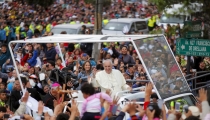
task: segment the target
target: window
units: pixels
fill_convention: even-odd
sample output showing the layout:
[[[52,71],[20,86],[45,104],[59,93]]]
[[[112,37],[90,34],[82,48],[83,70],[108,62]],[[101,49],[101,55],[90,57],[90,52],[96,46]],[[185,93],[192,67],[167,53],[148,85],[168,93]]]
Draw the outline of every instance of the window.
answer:
[[[171,100],[165,102],[165,104],[169,110],[171,108],[171,104],[170,106],[171,102],[174,102],[174,105],[176,101],[177,102],[181,103],[181,106],[185,105],[185,104],[189,106],[194,106],[196,104],[196,100],[195,99],[192,95],[187,95],[189,96],[185,96],[181,97]],[[181,110],[183,110],[182,108]]]
[[[77,29],[65,28],[59,28],[57,27],[56,29],[56,27],[51,30],[54,34],[59,34],[63,31],[66,31],[68,35],[69,34],[77,34]]]
[[[136,22],[136,26],[137,30],[142,30],[147,29],[147,25],[145,21],[139,21],[141,22]]]
[[[125,26],[129,27],[129,24],[128,23],[114,22],[109,22],[104,28],[104,30],[119,31],[122,31],[123,30]]]

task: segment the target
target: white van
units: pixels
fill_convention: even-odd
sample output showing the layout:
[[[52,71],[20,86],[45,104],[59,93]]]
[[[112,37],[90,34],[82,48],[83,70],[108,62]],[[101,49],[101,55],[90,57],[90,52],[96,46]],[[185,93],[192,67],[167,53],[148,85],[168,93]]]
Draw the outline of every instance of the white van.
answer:
[[[164,25],[162,26],[166,29],[167,28],[167,24],[170,24],[171,26],[176,25],[179,23],[181,28],[182,29],[184,25],[184,21],[192,20],[191,19],[192,17],[187,8],[184,9],[183,8],[184,5],[180,4],[176,4],[172,5],[172,8],[168,8],[164,10],[162,15],[161,16],[159,21],[157,21],[157,25],[159,26]],[[192,13],[201,12],[202,10],[201,11],[202,7],[202,4],[196,3],[191,3],[190,7],[192,11]],[[183,9],[183,11],[184,12],[180,12],[180,9]]]
[[[69,34],[79,34],[82,26],[84,25],[91,30],[95,29],[94,28],[94,25],[92,24],[59,24],[61,25],[57,25],[51,29],[51,33],[52,32],[55,34],[59,34],[63,31],[66,31],[68,35]]]
[[[107,25],[105,25],[105,26],[102,30],[102,34],[105,35],[122,35],[126,33],[124,32],[128,32],[135,33],[135,31],[142,32],[145,34],[149,33],[148,32],[148,28],[147,24],[148,20],[146,19],[130,18],[120,18],[118,19],[111,19]],[[125,30],[126,29],[128,30]]]

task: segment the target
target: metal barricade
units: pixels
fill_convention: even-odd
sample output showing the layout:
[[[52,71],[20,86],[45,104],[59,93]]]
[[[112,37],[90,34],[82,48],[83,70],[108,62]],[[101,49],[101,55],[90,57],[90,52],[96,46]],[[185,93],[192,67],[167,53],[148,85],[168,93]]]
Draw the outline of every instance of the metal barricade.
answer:
[[[210,78],[210,72],[208,71],[199,71],[201,72],[196,72],[195,75],[196,76],[189,79],[187,79],[188,84],[190,81],[191,85],[188,85],[192,87],[191,88],[194,94],[195,93],[196,95],[196,90],[199,90],[196,88],[200,88],[198,89],[205,87],[209,85],[210,81],[209,82]]]

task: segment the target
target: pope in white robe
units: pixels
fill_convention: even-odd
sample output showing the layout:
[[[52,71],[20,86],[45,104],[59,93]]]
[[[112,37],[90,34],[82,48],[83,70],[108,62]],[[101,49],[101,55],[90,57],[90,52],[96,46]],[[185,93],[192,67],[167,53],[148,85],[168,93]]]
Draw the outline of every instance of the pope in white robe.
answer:
[[[106,92],[106,90],[111,90],[111,96],[114,97],[118,91],[119,92],[125,90],[129,90],[131,89],[130,86],[127,85],[123,75],[119,70],[112,69],[112,62],[109,60],[105,60],[103,64],[104,68],[104,70],[96,73],[95,76],[93,74],[92,83],[94,87],[99,87],[101,88],[101,92]]]

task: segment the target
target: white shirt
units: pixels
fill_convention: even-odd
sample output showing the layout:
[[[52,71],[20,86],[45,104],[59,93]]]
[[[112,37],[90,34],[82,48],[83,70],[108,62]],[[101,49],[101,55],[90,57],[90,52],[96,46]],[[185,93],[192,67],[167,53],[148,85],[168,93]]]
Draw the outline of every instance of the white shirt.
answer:
[[[128,90],[129,86],[127,85],[123,75],[122,74],[119,70],[112,69],[112,72],[109,74],[106,73],[105,70],[101,71],[96,74],[95,78],[92,79],[92,83],[94,87],[99,87],[101,88],[101,92],[106,92],[107,89],[111,90],[112,96],[111,94],[112,98],[116,95],[116,93],[121,91],[124,90]]]

